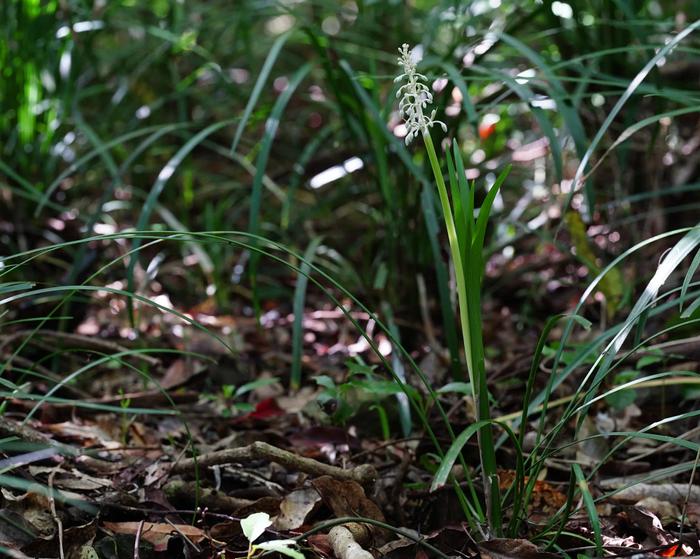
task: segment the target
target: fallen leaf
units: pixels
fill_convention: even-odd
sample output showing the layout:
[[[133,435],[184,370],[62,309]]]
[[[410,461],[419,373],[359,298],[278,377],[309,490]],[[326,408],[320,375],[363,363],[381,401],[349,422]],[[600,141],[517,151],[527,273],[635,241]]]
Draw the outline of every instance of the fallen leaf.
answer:
[[[680,517],[680,510],[678,506],[667,501],[661,500],[653,496],[649,496],[639,501],[634,505],[637,507],[641,507],[653,513],[661,519],[674,519]]]
[[[179,535],[183,535],[194,543],[199,543],[207,538],[205,532],[199,528],[186,524],[176,524],[144,522],[141,531],[141,539],[147,541],[153,545],[156,551],[166,551],[168,544],[169,538]],[[141,522],[104,522],[103,525],[106,529],[118,534],[136,535],[139,531]]]
[[[385,544],[378,549],[381,558],[382,557],[389,556],[389,554],[396,550],[408,547],[415,546],[416,542],[410,539],[403,537],[399,537],[399,538],[391,541]]]
[[[316,553],[320,555],[329,557],[333,555],[332,547],[329,542],[327,534],[312,534],[307,538],[306,542],[309,547]]]
[[[664,530],[662,523],[656,515],[652,511],[639,507],[630,507],[627,512],[629,519],[646,533],[652,541],[662,546],[674,544],[678,541],[676,537]]]
[[[177,359],[169,366],[160,382],[161,389],[171,389],[185,385],[188,382],[195,376],[204,371],[203,365],[196,361],[181,359]]]
[[[96,535],[97,529],[97,522],[95,520],[83,525],[70,527],[64,530],[62,535],[64,555],[69,559],[80,559],[83,547],[90,547]],[[36,539],[28,545],[22,548],[22,551],[31,557],[56,557],[55,553],[61,544],[60,541],[58,531],[56,531],[51,539]]]
[[[565,504],[567,499],[566,495],[545,481],[537,480],[532,491],[530,500],[528,504],[528,515],[536,511],[541,512],[551,513],[556,511]],[[515,483],[516,473],[514,470],[498,470],[499,482],[499,488],[503,491],[507,490]],[[527,484],[529,477],[525,475],[523,483]]]
[[[2,511],[11,511],[21,516],[23,520],[29,523],[38,537],[43,538],[51,538],[55,534],[56,528],[56,523],[50,511],[50,503],[48,497],[41,493],[39,488],[35,493],[30,485],[29,491],[21,495],[16,496],[7,490],[3,489],[2,494],[5,499],[6,508]],[[4,523],[0,520],[0,524]]]
[[[318,505],[321,501],[321,496],[315,488],[310,487],[297,490],[290,493],[280,502],[280,513],[274,521],[274,528],[280,531],[287,531],[297,529],[303,525],[307,517]]]
[[[21,515],[11,510],[5,509],[0,509],[0,545],[13,549],[17,549],[35,540],[38,535],[33,525]]]
[[[376,504],[367,497],[362,486],[353,481],[340,481],[328,476],[322,476],[312,481],[312,485],[316,488],[326,504],[332,511],[336,517],[353,516],[359,516],[381,521],[385,520],[384,515]]]
[[[558,559],[559,555],[546,552],[542,552],[533,544],[527,540],[519,539],[493,539],[477,545],[482,559]]]

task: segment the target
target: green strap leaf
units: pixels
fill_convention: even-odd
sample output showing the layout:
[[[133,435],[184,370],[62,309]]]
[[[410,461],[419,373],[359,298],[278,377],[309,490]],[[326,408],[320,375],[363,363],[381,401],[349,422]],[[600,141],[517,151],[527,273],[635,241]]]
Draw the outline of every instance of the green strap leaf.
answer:
[[[274,42],[264,63],[247,103],[240,121],[234,135],[233,141],[230,149],[231,153],[235,152],[243,132],[253,110],[259,98],[266,81],[282,48],[290,36],[293,31],[289,31],[282,35]]]

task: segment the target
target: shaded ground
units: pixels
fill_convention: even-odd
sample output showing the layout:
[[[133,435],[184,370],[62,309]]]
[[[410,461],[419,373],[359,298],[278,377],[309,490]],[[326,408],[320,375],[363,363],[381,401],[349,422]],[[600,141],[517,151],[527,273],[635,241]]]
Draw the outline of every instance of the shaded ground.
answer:
[[[530,541],[541,546],[559,531],[550,550],[595,551],[591,521],[579,497],[572,500],[569,520],[541,531],[559,508],[566,508],[571,462],[587,467],[605,458],[614,440],[601,438],[566,447],[547,463],[544,478],[535,485],[519,540],[498,540],[483,544],[466,521],[451,486],[429,491],[439,458],[419,423],[408,437],[396,438],[401,431],[395,386],[384,375],[380,360],[342,312],[310,294],[304,319],[303,386],[289,392],[291,309],[267,303],[259,325],[243,306],[224,315],[211,300],[190,308],[179,308],[161,285],[168,283],[167,270],[143,292],[150,299],[206,326],[210,334],[177,316],[137,304],[137,327],[131,328],[126,305],[121,295],[98,290],[85,303],[74,333],[52,329],[50,321],[36,331],[21,323],[7,330],[0,346],[10,379],[25,387],[19,398],[7,393],[0,432],[18,441],[6,450],[0,466],[13,480],[4,487],[0,543],[19,557],[86,557],[90,546],[102,557],[156,557],[246,556],[247,544],[238,522],[253,513],[267,512],[274,522],[263,538],[296,538],[307,557],[365,557],[339,554],[328,534],[336,519],[364,516],[381,524],[345,523],[357,544],[377,557],[544,557]],[[699,554],[700,496],[687,471],[670,483],[623,488],[636,478],[649,478],[694,458],[690,449],[657,440],[637,439],[617,452],[589,482],[592,496],[609,495],[596,506],[607,553],[624,555],[642,549],[664,556]],[[489,275],[501,277],[485,315],[487,346],[508,348],[489,363],[491,390],[498,400],[499,417],[518,412],[537,332],[508,308],[517,308],[518,291],[508,278],[527,277],[527,270],[557,267],[557,277],[566,278],[567,258],[551,251],[540,257],[501,268],[495,260]],[[646,388],[620,402],[602,401],[588,416],[583,434],[634,430],[671,414],[693,409],[677,386]],[[430,320],[401,326],[414,337],[412,355],[436,387],[448,384],[448,356],[438,343],[439,329]],[[694,337],[670,348],[645,351],[636,362],[641,371],[695,368],[696,343]],[[471,397],[447,390],[439,395],[457,434],[474,419]],[[351,311],[383,354],[391,359],[393,346],[366,313]],[[500,489],[507,494],[515,480],[515,456],[505,446],[500,452]],[[557,409],[575,389],[575,375],[557,390],[545,422],[557,421]],[[471,442],[464,452],[470,472],[455,467],[456,481],[474,477],[479,492],[476,450]],[[548,305],[567,307],[576,293],[568,287],[550,286]],[[664,434],[698,440],[690,420],[664,428]],[[436,436],[447,447],[451,439],[432,410]],[[544,386],[551,360],[544,358],[539,377]],[[60,381],[50,366],[76,372]],[[532,445],[538,418],[535,414],[525,443]]]

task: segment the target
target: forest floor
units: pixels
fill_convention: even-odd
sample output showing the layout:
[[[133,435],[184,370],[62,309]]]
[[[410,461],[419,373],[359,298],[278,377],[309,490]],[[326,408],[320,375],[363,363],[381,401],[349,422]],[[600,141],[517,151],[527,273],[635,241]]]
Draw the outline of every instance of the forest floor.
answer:
[[[700,554],[700,487],[687,470],[674,483],[653,481],[695,458],[692,448],[653,438],[636,438],[612,454],[614,438],[591,436],[631,430],[693,407],[693,400],[675,386],[652,386],[594,406],[585,421],[583,441],[566,447],[546,464],[532,494],[518,537],[485,539],[467,521],[452,486],[430,488],[440,457],[419,423],[402,435],[396,386],[382,374],[381,361],[340,309],[310,294],[304,315],[303,383],[299,390],[290,390],[292,310],[266,301],[259,321],[241,308],[226,315],[212,299],[188,308],[177,308],[165,290],[144,295],[182,315],[155,312],[148,305],[136,305],[136,325],[129,322],[123,297],[108,291],[97,291],[84,306],[71,332],[17,325],[5,332],[0,348],[15,382],[20,370],[31,368],[38,374],[26,382],[33,399],[7,397],[0,424],[0,436],[16,441],[15,453],[7,449],[0,463],[3,479],[0,542],[11,557],[105,558],[246,557],[251,554],[240,521],[255,513],[267,513],[272,521],[258,541],[293,538],[304,557],[359,559],[374,557],[481,557],[487,559],[596,555],[601,548],[607,556],[687,556]],[[516,418],[537,337],[537,325],[505,310],[520,305],[515,281],[527,282],[544,268],[557,268],[555,278],[576,272],[568,258],[552,249],[489,271],[501,279],[484,312],[486,346],[500,349],[488,358],[490,388],[497,401],[496,418]],[[401,324],[406,347],[434,386],[454,386],[439,393],[452,428],[457,434],[475,420],[473,399],[450,382],[448,358],[424,300],[423,322]],[[693,337],[670,349],[647,352],[636,361],[639,371],[695,369],[698,342]],[[596,498],[597,531],[581,496],[571,499],[571,464],[586,468],[606,461],[589,481],[586,494]],[[346,307],[386,358],[392,358],[392,345],[368,314]],[[515,481],[515,456],[505,445],[498,453],[500,489],[505,495]],[[473,478],[480,493],[476,440],[463,448],[469,472],[456,465],[453,474],[457,484]],[[548,307],[571,308],[579,294],[563,282],[546,293]],[[553,422],[581,378],[575,375],[557,389],[545,421]],[[698,431],[689,420],[661,427],[667,436],[697,441]],[[569,506],[567,519],[545,533],[543,528],[558,510]],[[531,448],[539,417],[534,414],[524,450]],[[437,425],[435,435],[447,448],[450,433]],[[545,356],[537,380],[545,384],[550,360]],[[80,371],[55,383],[57,363],[62,370]],[[536,314],[538,301],[531,298],[530,312]],[[421,385],[408,371],[408,384]],[[440,425],[433,408],[428,416]]]

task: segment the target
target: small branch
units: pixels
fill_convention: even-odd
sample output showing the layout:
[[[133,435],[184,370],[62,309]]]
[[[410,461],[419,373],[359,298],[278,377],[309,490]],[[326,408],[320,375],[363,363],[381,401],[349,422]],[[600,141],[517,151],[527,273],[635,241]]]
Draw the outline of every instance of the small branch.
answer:
[[[201,553],[202,551],[187,535],[183,533],[181,529],[166,517],[165,516],[164,521],[168,524],[180,535],[182,539],[186,542],[194,549],[197,554]]]
[[[257,460],[266,460],[274,462],[293,470],[317,476],[327,475],[342,480],[350,480],[365,485],[373,483],[377,478],[377,473],[374,467],[370,465],[362,465],[347,470],[339,467],[326,464],[310,458],[300,456],[288,451],[273,446],[263,442],[255,442],[247,446],[217,451],[199,456],[196,461],[192,459],[186,459],[173,465],[172,473],[180,474],[193,472],[197,467],[204,467]]]
[[[140,542],[143,529],[145,522],[144,520],[141,520],[138,527],[135,539],[134,547],[133,552],[133,559],[140,559]]]
[[[9,437],[16,437],[23,441],[38,444],[54,445],[57,444],[47,436],[40,432],[26,425],[19,423],[0,415],[0,437],[4,438]]]
[[[24,442],[45,446],[48,450],[53,450],[55,454],[59,454],[75,458],[79,463],[93,471],[104,474],[113,472],[114,464],[82,453],[82,451],[70,445],[58,442],[46,435],[27,425],[22,424],[0,415],[0,438],[9,438],[14,437]],[[11,457],[1,461],[3,468],[11,467],[29,463],[36,460],[45,460],[53,455],[48,452],[41,455],[38,451],[19,456]]]
[[[48,478],[48,482],[49,494],[48,492],[51,514],[57,526],[59,546],[59,555],[60,559],[65,559],[64,546],[64,540],[63,525],[61,520],[57,514],[54,493],[54,478],[58,469],[54,468],[51,472]]]
[[[369,552],[363,549],[356,541],[351,531],[346,526],[335,526],[330,531],[328,535],[329,542],[333,549],[335,555],[340,559],[373,559],[373,555]]]
[[[252,505],[254,501],[247,499],[235,498],[210,488],[202,487],[198,488],[196,483],[192,482],[186,482],[179,480],[171,480],[165,484],[163,490],[168,499],[175,503],[185,503],[190,504],[194,502],[198,490],[199,492],[199,506],[213,512],[233,513],[241,508]]]

